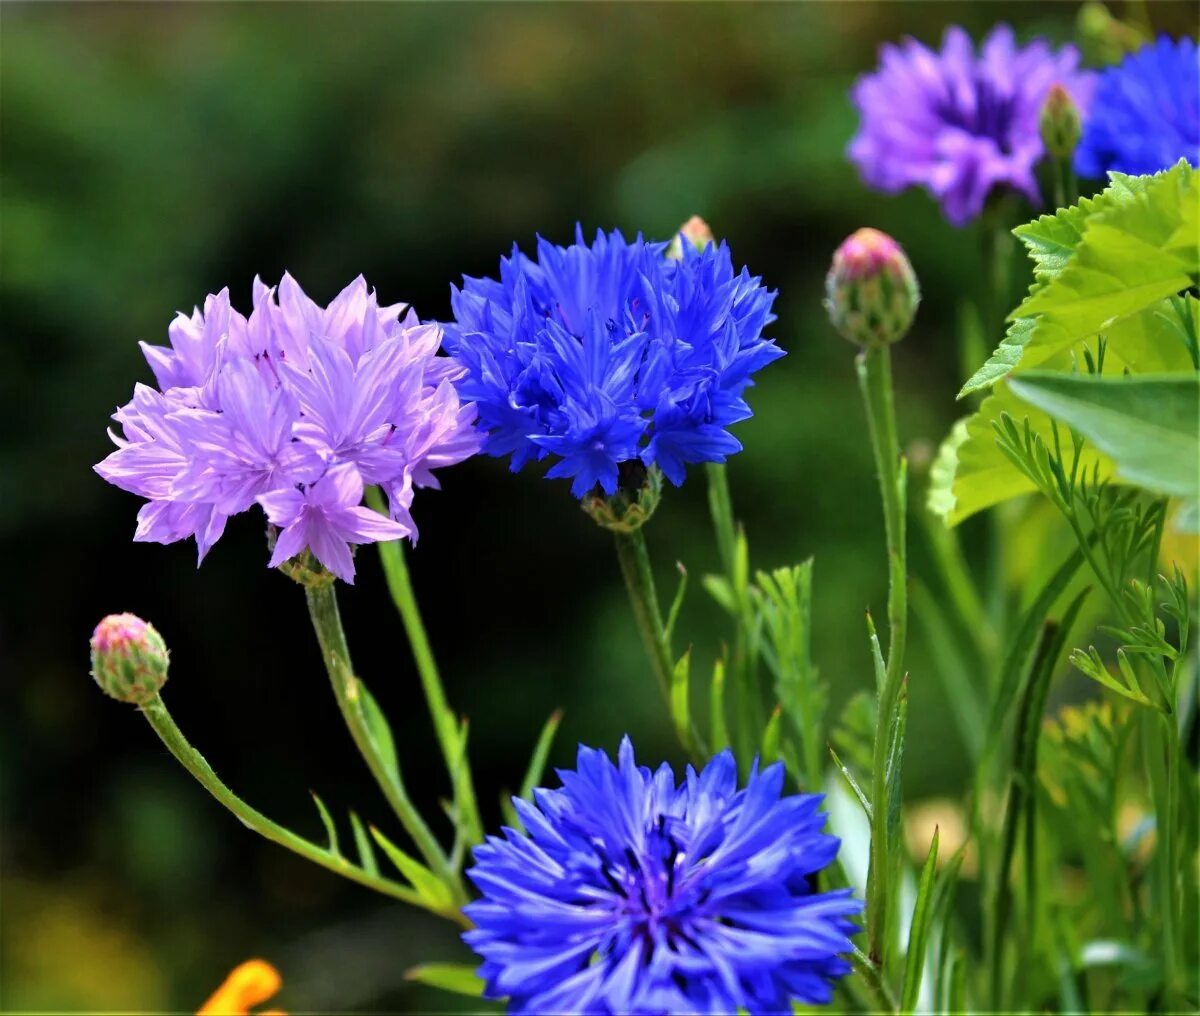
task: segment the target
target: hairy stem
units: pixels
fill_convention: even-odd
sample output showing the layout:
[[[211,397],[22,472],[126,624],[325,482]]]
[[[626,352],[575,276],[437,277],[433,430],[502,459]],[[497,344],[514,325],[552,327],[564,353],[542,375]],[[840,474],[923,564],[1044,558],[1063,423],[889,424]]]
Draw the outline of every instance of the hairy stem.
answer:
[[[429,866],[445,883],[457,899],[465,902],[467,898],[460,876],[452,868],[445,854],[422,817],[409,799],[394,758],[386,758],[377,739],[372,735],[363,703],[366,690],[354,675],[332,581],[305,586],[310,617],[319,642],[338,706],[355,744],[388,802]]]
[[[871,347],[859,355],[857,364],[860,387],[865,404],[883,506],[889,572],[888,617],[889,630],[885,677],[879,696],[873,758],[872,787],[873,808],[867,918],[870,959],[881,968],[891,941],[890,918],[894,893],[890,881],[889,777],[888,761],[891,750],[891,732],[904,681],[904,659],[907,629],[906,470],[900,455],[896,428],[889,347]],[[890,779],[900,780],[898,771]]]
[[[398,540],[377,544],[390,594],[403,623],[446,767],[454,787],[457,817],[471,845],[482,842],[483,832],[471,772],[456,717],[447,701],[438,669],[423,622],[407,567],[403,545]],[[371,488],[367,494],[368,504],[377,511],[384,512],[384,504],[377,488]]]

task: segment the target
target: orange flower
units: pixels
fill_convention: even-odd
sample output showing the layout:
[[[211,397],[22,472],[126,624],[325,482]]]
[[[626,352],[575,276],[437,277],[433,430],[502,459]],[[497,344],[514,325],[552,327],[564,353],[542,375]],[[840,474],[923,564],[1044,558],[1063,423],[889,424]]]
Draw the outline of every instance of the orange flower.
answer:
[[[283,981],[274,966],[262,960],[251,960],[241,964],[232,971],[225,981],[199,1010],[196,1016],[250,1016],[250,1007],[267,1000],[279,990]],[[287,1016],[282,1010],[262,1011],[258,1016]]]

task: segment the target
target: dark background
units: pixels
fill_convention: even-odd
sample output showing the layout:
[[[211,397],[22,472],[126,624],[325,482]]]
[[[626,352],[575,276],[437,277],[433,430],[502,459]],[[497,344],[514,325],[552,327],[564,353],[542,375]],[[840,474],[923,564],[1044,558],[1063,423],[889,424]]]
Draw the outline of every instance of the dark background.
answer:
[[[103,483],[89,468],[108,452],[107,416],[148,373],[135,342],[164,342],[170,318],[226,284],[244,310],[256,272],[272,284],[286,267],[322,303],[361,271],[386,302],[410,300],[427,319],[446,316],[451,281],[495,271],[500,254],[540,233],[565,243],[580,222],[662,237],[697,212],[780,294],[773,334],[789,353],[750,395],[757,416],[737,429],[747,449],[730,466],[736,509],[747,524],[756,568],[816,557],[816,655],[836,708],[871,679],[861,612],[885,601],[881,524],[849,346],[832,333],[821,307],[823,275],[835,244],[864,223],[890,230],[908,249],[926,293],[916,329],[896,355],[903,439],[936,445],[957,413],[956,315],[980,290],[979,234],[948,227],[923,193],[888,198],[867,192],[843,156],[856,119],[846,92],[883,43],[909,32],[930,43],[955,21],[980,36],[996,19],[1061,42],[1073,36],[1074,4],[469,5],[28,5],[3,5],[0,524],[4,568],[0,607],[1,1002],[10,1009],[193,1009],[238,960],[262,954],[283,968],[287,1008],[357,1010],[453,1006],[454,999],[406,986],[402,972],[418,960],[467,961],[450,926],[341,881],[246,832],[169,758],[135,710],[103,698],[88,676],[87,635],[103,614],[130,609],[154,621],[173,649],[167,699],[178,722],[236,792],[277,819],[319,839],[308,789],[393,829],[334,709],[297,586],[267,567],[261,518],[238,517],[199,571],[193,547],[131,544],[137,499]],[[611,748],[629,731],[643,760],[680,759],[631,624],[608,538],[579,511],[566,486],[481,458],[444,473],[444,491],[418,495],[414,579],[453,703],[471,718],[471,749],[487,822],[496,825],[500,790],[518,785],[538,729],[554,707],[567,713],[552,760],[568,763],[578,741]],[[341,601],[357,666],[392,719],[409,785],[431,816],[445,785],[412,664],[370,549]],[[906,791],[914,799],[960,792],[964,758],[919,638],[912,656],[911,742]],[[662,583],[682,559],[695,578],[716,567],[701,474],[667,497],[649,533]],[[696,581],[683,611],[680,640],[711,661],[721,618]],[[1194,6],[1151,4],[1158,26],[1191,28]]]

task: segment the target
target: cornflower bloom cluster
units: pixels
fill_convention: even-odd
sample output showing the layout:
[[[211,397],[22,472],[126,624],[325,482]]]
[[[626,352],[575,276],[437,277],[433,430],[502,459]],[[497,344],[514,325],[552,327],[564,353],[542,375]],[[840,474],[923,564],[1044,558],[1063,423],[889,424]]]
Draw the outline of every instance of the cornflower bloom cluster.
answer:
[[[1090,116],[1085,120],[1083,134],[1075,156],[1075,168],[1081,176],[1099,178],[1111,170],[1133,175],[1157,173],[1185,157],[1193,166],[1200,166],[1200,53],[1193,39],[1184,38],[1176,41],[1164,36],[1101,73]]]
[[[355,570],[349,545],[418,535],[410,513],[414,486],[438,486],[432,470],[464,460],[478,449],[474,407],[461,401],[453,383],[462,370],[452,359],[437,356],[442,332],[436,324],[421,324],[405,305],[381,306],[360,276],[325,309],[314,303],[288,274],[276,290],[255,279],[252,312],[247,318],[231,307],[228,290],[212,295],[190,317],[180,314],[169,328],[170,347],[141,346],[160,387],[137,384],[132,400],[114,413],[123,435],[111,435],[118,448],[94,468],[109,482],[148,499],[140,511],[134,540],[167,543],[194,536],[201,561],[223,531],[228,518],[259,504],[279,531],[270,564],[275,567],[308,549],[330,572],[351,583]],[[378,484],[389,497],[390,519],[362,506],[364,484]]]
[[[998,25],[984,40],[977,55],[968,33],[956,25],[946,29],[940,53],[911,38],[883,47],[879,69],[856,82],[852,96],[861,116],[860,129],[849,146],[849,155],[868,185],[893,194],[913,185],[926,188],[939,202],[947,219],[961,226],[979,215],[993,190],[1007,188],[1025,195],[1034,205],[1041,201],[1034,170],[1045,149],[1039,133],[1040,110],[1050,87],[1063,84],[1078,107],[1086,112],[1094,85],[1094,74],[1078,71],[1079,53],[1070,45],[1055,51],[1042,39],[1018,48],[1010,26]]]
[[[698,775],[690,766],[681,785],[665,763],[655,772],[636,765],[628,737],[621,742],[617,766],[604,752],[580,746],[575,771],[559,771],[563,789],[534,791],[534,803],[513,801],[528,836],[511,829],[477,847],[469,874],[484,896],[464,909],[476,927],[463,937],[481,956],[486,998],[509,998],[512,1012],[665,1013],[790,1012],[793,1001],[817,1005],[831,1000],[833,980],[850,971],[845,959],[859,906],[848,890],[817,893],[813,876],[834,860],[840,841],[823,831],[822,795],[781,796],[785,774],[781,763],[751,772],[745,788],[738,790],[736,764],[728,749],[711,760]]]
[[[510,457],[513,472],[532,461],[556,456],[547,477],[572,477],[572,494],[581,498],[597,487],[610,496],[618,489],[618,467],[631,461],[658,467],[675,484],[683,483],[686,463],[722,462],[742,446],[725,428],[752,415],[743,395],[754,373],[784,353],[763,334],[775,295],[745,269],[735,273],[727,245],[698,247],[685,238],[677,259],[664,256],[668,245],[599,232],[589,246],[578,227],[575,244],[564,248],[538,238],[536,262],[516,249],[501,261],[499,280],[469,278],[451,294],[455,321],[445,326],[447,348],[467,369],[459,391],[477,404],[488,454]]]

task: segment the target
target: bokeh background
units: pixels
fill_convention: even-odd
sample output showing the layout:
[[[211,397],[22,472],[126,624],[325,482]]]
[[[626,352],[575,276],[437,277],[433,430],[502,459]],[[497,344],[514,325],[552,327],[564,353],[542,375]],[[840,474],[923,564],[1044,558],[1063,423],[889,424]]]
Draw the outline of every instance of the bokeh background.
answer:
[[[255,273],[272,283],[287,268],[322,302],[361,271],[388,302],[410,300],[427,319],[447,315],[451,281],[494,271],[500,254],[540,233],[565,243],[577,222],[663,237],[697,212],[779,293],[773,334],[790,355],[763,375],[730,477],[757,568],[816,558],[815,654],[837,707],[871,680],[862,609],[885,602],[880,513],[848,345],[831,333],[820,304],[831,249],[858,225],[878,225],[906,244],[926,298],[897,364],[901,427],[919,459],[956,417],[958,313],[981,287],[980,235],[948,227],[924,194],[887,198],[866,191],[843,156],[856,119],[847,94],[854,77],[874,66],[878,45],[908,32],[933,43],[951,22],[980,35],[997,19],[1063,43],[1075,34],[1075,4],[852,3],[656,5],[452,4],[4,4],[0,80],[2,365],[0,369],[0,675],[0,1004],[12,1012],[193,1009],[240,959],[262,954],[283,969],[290,1010],[388,1011],[453,1007],[454,999],[406,984],[403,971],[419,960],[467,960],[451,928],[329,875],[246,832],[170,759],[136,711],[105,699],[88,678],[87,636],[102,614],[129,609],[154,621],[174,650],[167,696],[179,724],[235,790],[280,821],[320,838],[308,790],[392,828],[336,714],[297,586],[269,569],[259,520],[238,518],[199,571],[192,547],[131,544],[137,499],[105,484],[89,468],[108,452],[107,416],[148,373],[135,342],[163,342],[170,318],[226,284],[244,308]],[[553,761],[568,762],[579,740],[611,748],[629,731],[644,759],[680,759],[632,625],[609,540],[580,513],[566,487],[482,458],[444,473],[444,491],[419,494],[414,579],[453,703],[471,718],[471,749],[487,820],[499,821],[498,795],[520,782],[534,738],[551,709],[566,710]],[[342,602],[357,666],[392,719],[408,781],[429,814],[446,788],[411,661],[372,552]],[[908,796],[915,800],[960,792],[965,759],[919,636],[912,657]],[[649,533],[662,583],[682,560],[695,578],[717,567],[700,475],[667,498]],[[694,582],[679,627],[704,661],[717,653],[721,616]],[[1141,5],[1159,28],[1193,28],[1193,5]]]

